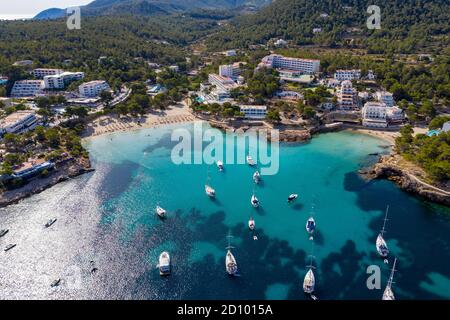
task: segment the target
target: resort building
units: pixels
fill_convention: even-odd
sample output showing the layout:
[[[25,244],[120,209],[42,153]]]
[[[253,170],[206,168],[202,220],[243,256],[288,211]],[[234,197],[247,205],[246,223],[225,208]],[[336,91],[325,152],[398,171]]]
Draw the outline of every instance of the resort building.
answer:
[[[376,99],[380,102],[384,103],[389,107],[393,107],[395,103],[392,93],[385,91],[378,91],[375,93]]]
[[[372,70],[368,70],[367,79],[370,80],[375,80],[376,78],[376,77]]]
[[[338,105],[339,109],[344,110],[355,110],[357,107],[357,93],[356,89],[353,88],[352,85],[351,81],[345,80],[347,81],[343,81],[341,85],[337,91],[337,95]]]
[[[355,80],[359,80],[361,77],[361,69],[345,70],[340,69],[342,70],[337,70],[334,75],[334,78],[339,81],[343,81],[348,80],[350,81]]]
[[[237,88],[237,85],[231,78],[222,76],[215,74],[209,74],[208,79],[208,80],[210,84],[216,86],[217,91],[223,91],[229,93],[232,89]]]
[[[399,125],[403,123],[405,119],[405,115],[402,109],[396,106],[392,107],[386,107],[386,116],[388,120],[389,125]]]
[[[271,54],[271,55],[264,57],[261,62],[258,66],[258,68],[265,67],[271,68],[284,69],[301,72],[305,74],[312,74],[318,72],[320,68],[320,60],[316,60],[295,58],[291,58],[276,54]]]
[[[42,80],[21,80],[15,82],[13,87],[11,91],[11,96],[14,97],[32,97],[37,95],[43,91],[44,87],[44,81]]]
[[[34,77],[41,79],[43,79],[45,76],[58,75],[64,72],[63,70],[59,69],[58,69],[39,68],[35,69],[31,72]]]
[[[240,112],[243,113],[245,118],[250,119],[263,119],[266,117],[267,113],[267,107],[262,105],[241,105],[240,108]]]
[[[54,168],[54,164],[50,162],[43,159],[35,159],[22,164],[18,169],[14,170],[12,176],[15,178],[27,179],[32,177],[40,173],[45,170],[51,170]]]
[[[382,128],[386,128],[388,125],[386,110],[387,108],[385,104],[380,102],[367,102],[362,109],[362,122],[363,126],[369,127]]]
[[[303,95],[295,91],[284,90],[282,91],[277,91],[275,94],[275,96],[281,99],[296,100],[304,99]]]
[[[47,89],[62,89],[71,82],[80,80],[84,78],[84,73],[82,72],[64,72],[59,74],[53,75],[49,75],[44,77],[44,88]]]
[[[227,65],[223,65],[219,66],[219,75],[223,77],[228,77],[232,79],[237,79],[241,72],[239,63],[235,63],[233,64]]]
[[[25,132],[31,130],[35,128],[37,124],[37,118],[35,112],[30,110],[20,110],[22,111],[17,111],[11,114],[0,120],[0,135],[3,135],[7,133],[20,133]]]
[[[92,81],[84,83],[79,86],[79,92],[82,96],[87,97],[94,97],[99,96],[99,94],[103,91],[111,90],[107,82],[103,80],[94,80],[96,81]]]

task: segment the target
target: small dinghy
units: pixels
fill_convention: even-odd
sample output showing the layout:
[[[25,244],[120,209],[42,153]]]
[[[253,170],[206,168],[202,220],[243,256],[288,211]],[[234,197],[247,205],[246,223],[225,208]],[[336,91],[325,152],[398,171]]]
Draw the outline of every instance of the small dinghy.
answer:
[[[10,244],[6,246],[4,250],[6,252],[14,248],[15,246],[16,248],[16,244]]]
[[[255,228],[255,222],[253,218],[251,216],[248,222],[249,229],[253,231]]]
[[[253,159],[250,155],[247,155],[246,160],[248,165],[253,166],[255,166],[255,163]]]
[[[50,286],[52,287],[56,287],[60,285],[61,281],[61,279],[57,279],[53,281]]]
[[[384,291],[382,298],[382,300],[395,300],[395,298],[392,288],[394,274],[396,270],[395,269],[396,261],[397,259],[395,257],[394,261],[390,276],[388,283]]]
[[[289,194],[288,201],[289,203],[293,201],[298,198],[298,194],[291,194],[290,196]]]
[[[205,185],[205,193],[210,197],[215,197],[216,193],[215,194],[215,189],[214,189],[210,186],[209,185]]]
[[[159,257],[159,266],[158,264],[160,274],[161,276],[168,275],[170,274],[171,270],[171,263],[170,256],[168,252],[165,251],[161,253]]]
[[[219,170],[219,171],[223,171],[224,167],[223,166],[223,162],[219,160],[218,162],[217,160],[217,166]]]
[[[4,229],[0,230],[0,238],[6,235],[9,231],[9,229]]]
[[[258,208],[259,206],[259,201],[255,194],[253,194],[251,198],[251,203],[253,207]]]
[[[161,218],[164,218],[166,214],[166,210],[159,206],[156,207],[156,211],[157,215]]]
[[[382,258],[386,258],[389,254],[389,249],[386,242],[384,238],[385,229],[387,218],[389,207],[388,205],[387,207],[385,217],[382,229],[378,235],[376,241],[376,249],[378,253]]]
[[[261,179],[259,171],[255,171],[255,173],[253,175],[253,179],[254,183],[258,184],[259,183]]]
[[[45,224],[45,228],[48,228],[52,226],[57,220],[58,219],[51,219]]]

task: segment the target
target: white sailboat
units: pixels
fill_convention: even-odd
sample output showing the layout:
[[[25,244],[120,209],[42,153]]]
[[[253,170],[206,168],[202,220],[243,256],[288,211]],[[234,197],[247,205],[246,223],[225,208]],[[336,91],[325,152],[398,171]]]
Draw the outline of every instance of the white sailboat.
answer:
[[[219,171],[223,171],[224,167],[223,166],[223,162],[219,160],[218,162],[217,160],[217,166],[219,170]]]
[[[395,257],[394,261],[390,276],[388,283],[384,291],[382,298],[382,300],[395,300],[395,298],[394,294],[392,290],[393,279],[395,271],[396,261],[397,260]]]
[[[261,180],[259,171],[257,169],[253,175],[253,180],[257,185],[260,181]]]
[[[166,210],[159,206],[156,206],[156,212],[159,217],[164,218],[166,214]]]
[[[376,242],[376,248],[378,253],[382,258],[386,258],[387,257],[389,253],[389,249],[385,240],[383,236],[386,231],[385,230],[386,221],[388,220],[387,218],[389,207],[388,205],[387,207],[385,217],[382,230],[380,232],[377,237]]]
[[[170,256],[168,252],[165,251],[161,253],[159,257],[159,265],[158,265],[160,273],[161,276],[165,275],[169,275],[171,271],[171,263]]]
[[[228,246],[226,247],[227,251],[225,261],[226,272],[230,275],[232,276],[236,276],[238,274],[238,270],[236,260],[234,256],[231,251],[232,247],[233,248],[230,244],[230,238],[233,236],[229,235],[227,236],[228,240]]]
[[[313,269],[315,269],[315,267],[313,265],[313,259],[312,250],[311,248],[310,263],[307,267],[309,268],[304,278],[303,284],[303,288],[304,292],[311,295],[314,292],[315,288],[315,277]]]
[[[258,208],[259,206],[259,201],[255,194],[253,193],[252,197],[251,198],[251,203],[253,207]]]
[[[249,155],[247,155],[246,158],[247,164],[251,166],[255,166],[255,162],[251,156]]]
[[[307,220],[306,225],[306,229],[308,233],[312,235],[314,233],[316,226],[316,224],[314,218],[312,216]]]
[[[255,228],[255,222],[253,218],[251,216],[248,222],[248,225],[250,230],[254,230]]]

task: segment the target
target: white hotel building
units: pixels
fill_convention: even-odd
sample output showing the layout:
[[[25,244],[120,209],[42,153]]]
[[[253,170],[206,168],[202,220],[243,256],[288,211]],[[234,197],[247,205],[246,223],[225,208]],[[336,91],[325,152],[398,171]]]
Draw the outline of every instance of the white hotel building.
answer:
[[[385,91],[378,91],[375,93],[376,99],[380,102],[384,103],[389,107],[393,107],[395,103],[392,93]]]
[[[347,80],[342,82],[341,86],[338,88],[337,93],[337,97],[339,109],[348,111],[353,110],[357,108],[357,90],[352,87],[352,83]]]
[[[266,117],[267,113],[267,107],[262,105],[241,105],[240,108],[240,112],[243,113],[245,118],[250,119],[263,119]]]
[[[64,71],[60,69],[54,69],[42,68],[38,68],[36,69],[35,69],[31,72],[33,76],[37,78],[42,79],[46,76],[57,75],[63,73]]]
[[[264,57],[258,67],[266,67],[271,68],[286,69],[301,72],[305,74],[311,74],[319,72],[320,68],[320,60],[316,60],[295,58],[291,58],[276,54],[271,54],[271,55]]]
[[[21,80],[15,82],[11,92],[11,97],[32,97],[37,95],[43,91],[45,85],[43,80]]]
[[[103,91],[111,90],[107,82],[102,80],[94,80],[96,81],[92,81],[84,83],[79,86],[79,92],[82,96],[87,97],[94,97],[99,96],[99,94]]]
[[[346,70],[340,69],[335,72],[334,77],[336,80],[341,81],[349,80],[350,81],[355,80],[359,80],[361,77],[361,71],[360,69]]]
[[[388,126],[387,115],[387,108],[385,104],[380,102],[367,102],[362,109],[362,122],[363,126],[370,127],[381,128],[385,128]]]
[[[241,72],[239,63],[235,63],[233,64],[227,65],[223,65],[219,66],[219,75],[223,77],[228,77],[232,79],[237,79]]]
[[[65,88],[66,85],[73,81],[77,81],[83,79],[84,77],[84,73],[82,72],[64,72],[59,74],[53,75],[49,75],[44,77],[44,85],[45,89],[61,89]]]
[[[20,133],[25,132],[31,130],[35,128],[37,124],[37,118],[35,112],[30,110],[20,110],[22,111],[17,111],[11,114],[0,120],[0,135],[7,133]]]

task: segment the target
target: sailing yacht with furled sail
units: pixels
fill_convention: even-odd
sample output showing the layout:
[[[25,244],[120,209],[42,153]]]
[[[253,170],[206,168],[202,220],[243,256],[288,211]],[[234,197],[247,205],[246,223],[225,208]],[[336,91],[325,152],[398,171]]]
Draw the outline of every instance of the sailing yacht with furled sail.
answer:
[[[248,222],[249,229],[253,231],[255,228],[255,222],[253,218],[251,216]]]
[[[388,282],[388,283],[384,291],[382,298],[382,300],[395,300],[395,298],[394,294],[392,290],[393,279],[395,271],[396,261],[397,260],[395,257],[394,261],[390,276]]]
[[[312,254],[312,250],[311,248],[310,263],[307,267],[309,268],[304,278],[303,284],[303,288],[304,292],[311,295],[314,292],[315,288],[315,277],[313,269],[316,269],[313,265],[313,260],[314,256]]]
[[[255,166],[255,162],[251,156],[249,155],[246,156],[246,161],[249,166]]]
[[[258,208],[259,206],[259,201],[254,192],[251,198],[251,203],[253,207]]]
[[[389,209],[389,205],[388,205],[386,210],[385,217],[382,229],[378,235],[376,241],[376,248],[378,253],[382,258],[386,258],[388,256],[389,252],[389,250],[386,242],[383,236],[386,231],[385,232],[386,221],[388,220],[387,217]]]
[[[227,236],[228,240],[228,246],[226,247],[227,251],[226,257],[225,261],[226,271],[230,276],[235,276],[238,274],[238,270],[236,260],[234,256],[231,251],[232,247],[233,248],[230,244],[230,238],[232,238],[232,236],[230,234]]]
[[[205,192],[210,198],[214,198],[216,194],[215,189],[213,189],[210,185],[210,181],[209,168],[208,166],[207,179],[205,186]]]
[[[224,167],[223,166],[223,162],[219,160],[218,162],[217,160],[217,166],[219,170],[219,171],[223,171]]]
[[[259,171],[257,169],[253,175],[253,179],[254,183],[258,184],[260,181],[261,180]]]

